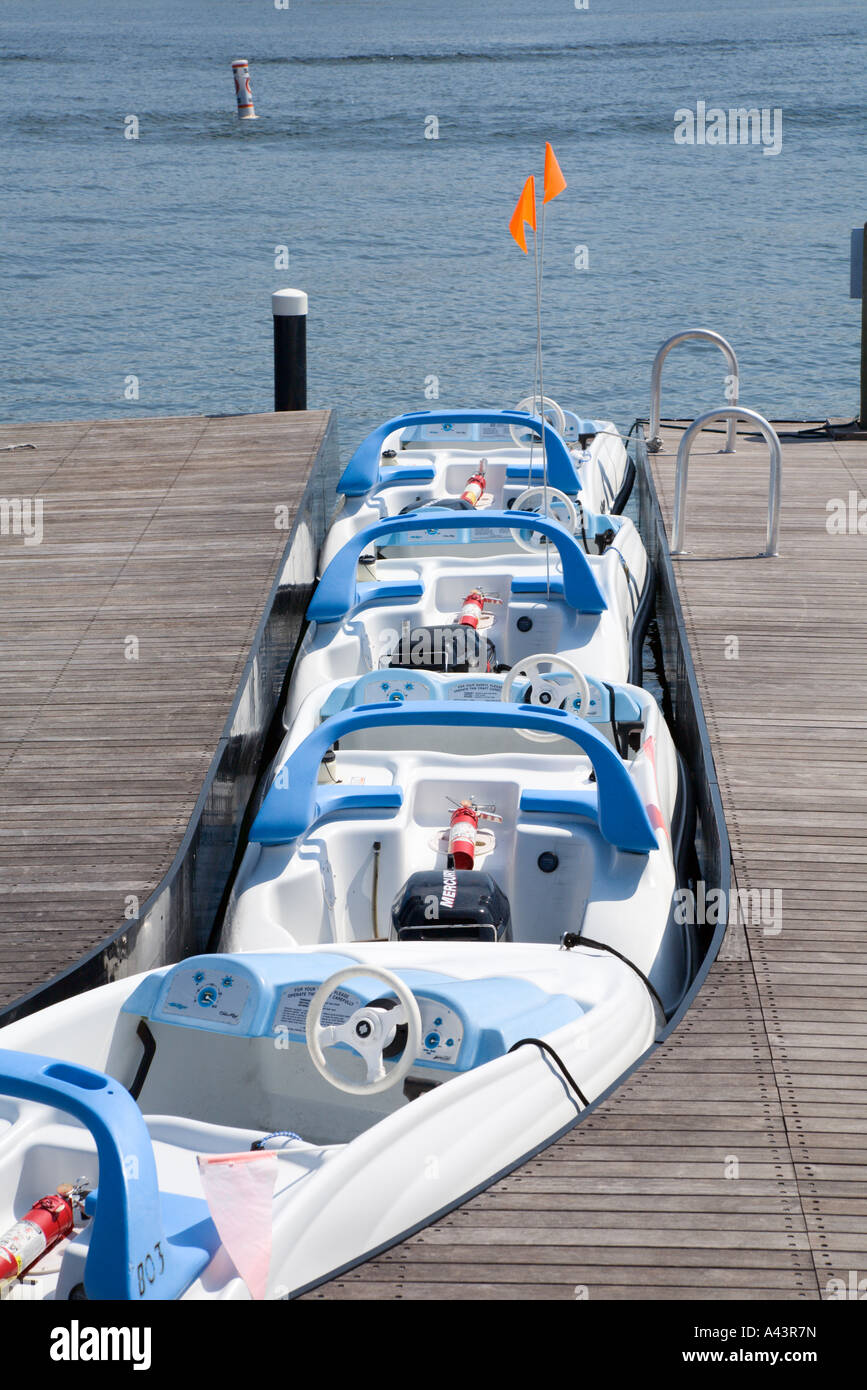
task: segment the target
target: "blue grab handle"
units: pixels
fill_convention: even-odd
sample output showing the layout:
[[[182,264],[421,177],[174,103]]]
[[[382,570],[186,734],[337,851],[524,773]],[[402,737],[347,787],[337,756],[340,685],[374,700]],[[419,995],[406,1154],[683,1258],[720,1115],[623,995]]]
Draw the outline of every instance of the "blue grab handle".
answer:
[[[360,601],[356,577],[359,557],[371,543],[382,537],[418,530],[429,531],[432,535],[444,529],[477,530],[501,530],[506,528],[539,532],[553,541],[563,565],[564,597],[572,608],[581,613],[598,614],[607,609],[607,604],[590,566],[587,555],[578,541],[555,520],[535,513],[512,511],[455,512],[432,510],[384,518],[370,524],[351,537],[329,563],[313,595],[307,610],[307,618],[312,621],[329,622],[342,620]],[[376,596],[368,591],[367,598]]]
[[[497,704],[487,701],[427,701],[399,704],[389,702],[353,708],[334,714],[304,739],[292,753],[265,798],[250,833],[251,841],[266,844],[287,844],[302,835],[328,808],[318,802],[324,789],[316,783],[322,758],[331,746],[348,734],[371,728],[432,726],[524,729],[556,734],[575,743],[589,756],[597,781],[598,825],[604,839],[618,849],[644,854],[658,847],[656,837],[637,788],[624,764],[613,748],[589,723],[567,712],[528,705]],[[586,788],[557,798],[556,813],[588,816]],[[543,793],[526,792],[527,809],[542,809]]]
[[[337,493],[351,497],[364,495],[381,481],[380,463],[382,444],[390,434],[406,427],[428,424],[451,424],[470,423],[515,425],[527,429],[534,428],[537,435],[544,433],[549,484],[571,495],[581,491],[580,476],[566,444],[548,422],[515,410],[471,409],[440,410],[409,412],[393,418],[372,431],[358,447],[346,467],[337,485]]]
[[[199,1272],[184,1249],[166,1238],[153,1147],[141,1111],[122,1083],[87,1067],[39,1055],[0,1049],[0,1094],[42,1103],[74,1116],[93,1134],[99,1161],[99,1190],[85,1269],[85,1291],[91,1300],[162,1300],[177,1298]]]
[[[431,483],[435,478],[435,468],[431,465],[416,465],[400,466],[390,465],[385,473],[381,474],[378,482],[375,486],[377,494],[391,487]]]

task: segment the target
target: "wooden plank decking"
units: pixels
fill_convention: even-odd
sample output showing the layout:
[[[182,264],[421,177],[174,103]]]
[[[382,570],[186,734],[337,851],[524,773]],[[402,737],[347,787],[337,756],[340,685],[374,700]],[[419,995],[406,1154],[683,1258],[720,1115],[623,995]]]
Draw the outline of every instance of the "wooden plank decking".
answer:
[[[722,793],[737,888],[767,893],[765,914],[747,907],[746,921],[730,927],[721,953],[694,1005],[669,1039],[603,1106],[562,1140],[476,1198],[395,1248],[305,1296],[312,1299],[493,1300],[512,1299],[817,1300],[867,1275],[867,793],[865,752],[867,665],[867,536],[828,534],[826,503],[867,494],[867,444],[784,438],[780,558],[762,558],[767,510],[766,446],[742,436],[736,457],[721,455],[722,436],[708,432],[692,454],[685,556],[674,565]],[[681,432],[669,426],[652,469],[670,535],[675,454]]]
[[[0,736],[0,1008],[66,969],[125,921],[133,897],[143,904],[174,860],[222,732],[290,533],[276,521],[293,518],[328,425],[328,411],[224,418],[159,418],[0,427],[0,497],[6,499],[0,543],[0,699],[3,715]],[[15,503],[42,500],[41,541],[27,544]]]

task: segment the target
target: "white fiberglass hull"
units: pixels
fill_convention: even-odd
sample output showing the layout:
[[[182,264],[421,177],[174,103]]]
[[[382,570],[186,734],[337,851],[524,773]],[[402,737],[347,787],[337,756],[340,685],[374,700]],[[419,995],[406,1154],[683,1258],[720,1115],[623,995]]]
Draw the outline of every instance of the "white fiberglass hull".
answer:
[[[264,1218],[272,1245],[264,1296],[283,1299],[314,1284],[424,1223],[555,1137],[652,1045],[657,1021],[652,1001],[634,972],[603,952],[510,945],[453,947],[361,945],[341,949],[341,958],[419,975],[413,990],[424,1005],[425,979],[440,978],[463,999],[481,988],[496,1011],[497,978],[548,1002],[552,1019],[571,1009],[572,1021],[540,1033],[555,1057],[530,1042],[460,1073],[420,1057],[411,1074],[424,1089],[411,1100],[402,1090],[352,1101],[313,1071],[302,1040],[281,1047],[268,1035],[229,1036],[229,1027],[201,1034],[197,1020],[175,1020],[152,1001],[197,964],[198,960],[103,987],[0,1030],[0,1047],[56,1058],[51,1071],[72,1076],[74,1067],[89,1067],[129,1085],[142,1060],[135,1019],[143,1014],[155,1036],[154,1059],[139,1100],[146,1122],[141,1151],[124,1162],[145,1164],[145,1149],[153,1151],[160,1193],[173,1194],[166,1212],[185,1205],[209,1225],[197,1155],[242,1154],[281,1122],[293,1119],[302,1137],[278,1149],[270,1212]],[[27,1100],[0,1100],[0,1222],[5,1230],[34,1200],[70,1176],[100,1182],[99,1164],[89,1129],[61,1109]],[[75,1230],[6,1294],[11,1299],[66,1299],[96,1278],[92,1236],[109,1199],[108,1178],[93,1221],[77,1221]],[[168,1296],[197,1299],[249,1298],[249,1290],[213,1229],[197,1275]],[[269,973],[304,978],[305,964],[321,960],[315,953],[287,952],[281,956],[201,957],[202,968]],[[135,1227],[136,1182],[132,1181],[127,1216]],[[359,1060],[346,1053],[344,1069]],[[157,1253],[168,1249],[162,1231]],[[250,1236],[266,1241],[264,1227]]]

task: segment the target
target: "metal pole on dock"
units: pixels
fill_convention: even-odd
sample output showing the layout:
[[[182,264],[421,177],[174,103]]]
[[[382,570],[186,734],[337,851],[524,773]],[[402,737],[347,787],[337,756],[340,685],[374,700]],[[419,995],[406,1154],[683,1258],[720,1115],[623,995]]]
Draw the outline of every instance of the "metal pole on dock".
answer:
[[[861,254],[861,362],[860,385],[860,405],[859,426],[862,431],[867,430],[867,224],[865,224],[862,235]]]
[[[272,294],[272,310],[274,326],[274,411],[302,411],[307,409],[307,384],[306,329],[308,306],[307,293],[296,289],[283,289]]]

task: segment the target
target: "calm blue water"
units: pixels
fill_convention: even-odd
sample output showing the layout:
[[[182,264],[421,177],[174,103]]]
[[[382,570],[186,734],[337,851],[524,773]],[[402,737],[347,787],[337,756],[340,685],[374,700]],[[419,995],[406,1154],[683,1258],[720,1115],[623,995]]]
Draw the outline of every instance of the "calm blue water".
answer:
[[[271,290],[290,283],[310,293],[310,405],[337,407],[344,452],[372,424],[397,410],[425,407],[425,378],[436,375],[442,404],[512,403],[531,386],[535,325],[531,265],[507,235],[506,224],[527,173],[540,175],[545,138],[553,142],[570,187],[550,208],[545,251],[546,389],[581,412],[611,415],[623,425],[647,411],[650,361],[659,342],[680,327],[703,323],[729,336],[741,357],[742,401],[772,416],[850,416],[857,411],[860,314],[848,295],[848,230],[867,216],[867,180],[863,151],[867,10],[861,0],[823,4],[808,0],[591,0],[587,12],[561,0],[292,0],[284,12],[266,0],[4,0],[0,13],[3,206],[1,418],[19,420],[271,409]],[[773,158],[752,147],[683,147],[673,143],[674,110],[707,105],[781,107],[783,151]],[[693,412],[721,401],[723,362],[711,348],[683,348],[668,363],[663,412]],[[258,122],[238,123],[229,64],[248,57]],[[275,245],[290,247],[290,270],[274,270]],[[574,248],[589,246],[590,270],[574,270]],[[140,140],[124,139],[124,116],[139,117]],[[124,378],[140,378],[140,400],[124,400]],[[428,115],[439,117],[439,140],[423,138]]]

